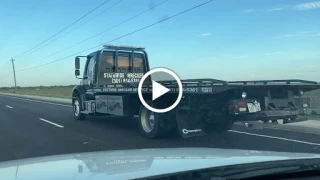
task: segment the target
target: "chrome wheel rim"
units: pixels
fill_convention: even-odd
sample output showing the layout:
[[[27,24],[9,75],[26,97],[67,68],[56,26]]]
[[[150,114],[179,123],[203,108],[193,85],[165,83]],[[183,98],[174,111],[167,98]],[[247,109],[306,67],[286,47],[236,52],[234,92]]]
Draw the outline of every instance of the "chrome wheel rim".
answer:
[[[145,108],[142,112],[141,117],[141,122],[143,130],[148,133],[152,131],[155,125],[155,118],[154,113],[146,109]]]
[[[80,112],[80,105],[78,100],[75,100],[74,105],[74,112],[75,116],[79,116]]]

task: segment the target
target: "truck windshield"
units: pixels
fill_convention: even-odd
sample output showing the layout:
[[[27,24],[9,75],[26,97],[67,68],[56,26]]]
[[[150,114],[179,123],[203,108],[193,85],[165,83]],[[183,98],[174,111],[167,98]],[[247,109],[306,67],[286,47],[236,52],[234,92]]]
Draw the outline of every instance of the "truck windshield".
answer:
[[[104,53],[103,51],[100,61],[100,66],[98,77],[98,84],[101,85],[105,85],[123,82],[125,81],[132,82],[139,82],[139,80],[143,75],[145,67],[145,61],[144,54],[140,53],[137,52],[133,54],[133,58],[131,58],[132,54],[131,52],[119,52],[118,54],[117,61],[117,65],[115,62],[116,57],[116,53],[113,51],[105,51]],[[127,79],[129,78],[130,80]]]

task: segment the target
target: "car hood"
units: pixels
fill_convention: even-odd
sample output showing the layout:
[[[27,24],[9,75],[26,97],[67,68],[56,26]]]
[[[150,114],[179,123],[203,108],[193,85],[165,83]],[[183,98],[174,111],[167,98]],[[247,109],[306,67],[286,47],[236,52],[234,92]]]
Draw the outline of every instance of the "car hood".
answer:
[[[203,148],[164,148],[162,149],[150,149],[128,150],[122,150],[73,154],[49,156],[8,161],[0,163],[0,178],[8,180],[11,179],[50,179],[54,180],[59,179],[85,180],[106,179],[130,179],[139,178],[162,174],[212,167],[240,164],[262,162],[282,160],[303,159],[307,158],[311,159],[318,158],[320,162],[320,155],[315,154],[297,153],[272,152],[268,151],[238,150]]]

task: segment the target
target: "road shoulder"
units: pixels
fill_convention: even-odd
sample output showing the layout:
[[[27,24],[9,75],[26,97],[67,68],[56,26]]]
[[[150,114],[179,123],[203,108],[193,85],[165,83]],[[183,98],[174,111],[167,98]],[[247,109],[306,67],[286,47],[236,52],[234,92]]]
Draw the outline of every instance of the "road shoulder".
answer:
[[[0,95],[2,95],[16,97],[25,98],[30,99],[42,101],[54,102],[58,103],[71,104],[72,102],[72,100],[70,99],[59,98],[49,97],[40,96],[28,95],[12,94],[10,93],[4,93],[0,92]]]
[[[272,123],[263,123],[258,121],[252,122],[250,122],[250,125],[237,122],[236,124],[239,126],[247,126],[248,129],[275,129],[282,130],[299,132],[313,134],[320,134],[320,121],[316,120],[305,120],[307,121],[296,122],[285,124],[278,123],[280,124]]]

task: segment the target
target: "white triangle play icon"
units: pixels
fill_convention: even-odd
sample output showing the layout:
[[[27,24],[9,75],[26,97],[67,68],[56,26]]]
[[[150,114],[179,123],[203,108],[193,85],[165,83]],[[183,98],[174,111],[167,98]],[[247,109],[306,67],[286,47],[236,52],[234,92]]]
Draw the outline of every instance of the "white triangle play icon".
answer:
[[[170,91],[170,90],[159,83],[155,82],[157,81],[152,81],[152,100],[154,100],[166,93]]]

